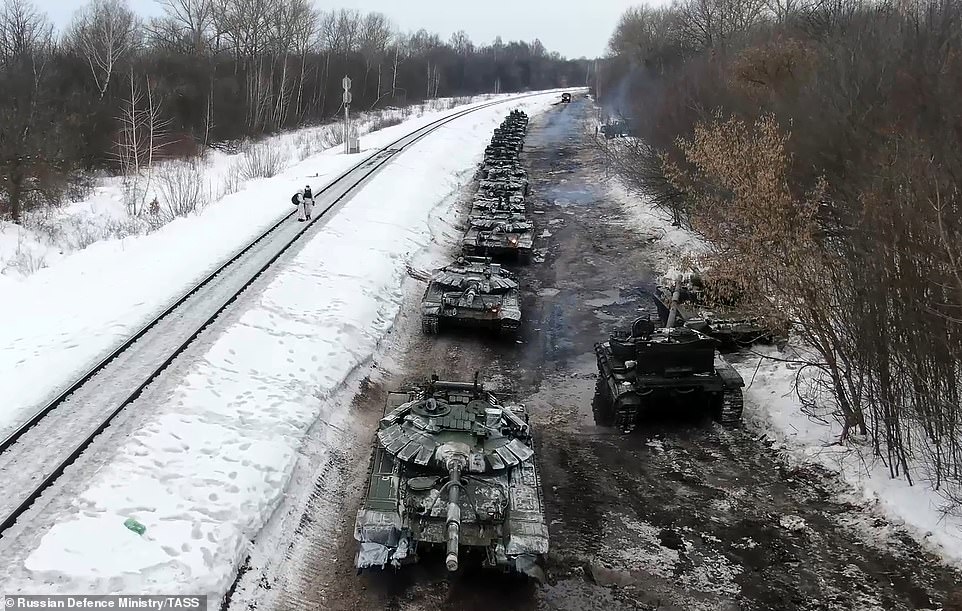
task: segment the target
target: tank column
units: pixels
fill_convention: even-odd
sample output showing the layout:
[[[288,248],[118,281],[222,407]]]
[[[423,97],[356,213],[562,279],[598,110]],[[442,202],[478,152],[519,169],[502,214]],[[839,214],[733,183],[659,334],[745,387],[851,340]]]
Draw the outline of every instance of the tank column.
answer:
[[[461,465],[450,466],[449,494],[447,516],[447,545],[446,566],[449,571],[457,571],[459,564],[458,560],[460,525],[461,517],[459,500],[461,485],[460,479]]]

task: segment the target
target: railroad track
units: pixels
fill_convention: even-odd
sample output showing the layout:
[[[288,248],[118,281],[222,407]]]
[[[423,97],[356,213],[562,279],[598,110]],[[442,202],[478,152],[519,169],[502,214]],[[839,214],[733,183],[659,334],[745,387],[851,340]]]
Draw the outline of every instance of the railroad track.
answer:
[[[126,407],[133,403],[192,342],[252,284],[319,222],[323,222],[338,204],[353,194],[398,154],[448,123],[475,111],[539,94],[528,94],[487,103],[457,112],[427,124],[378,150],[336,178],[315,194],[316,208],[320,209],[309,224],[292,222],[296,211],[286,215],[227,260],[45,405],[0,442],[0,480],[4,494],[0,495],[0,535],[7,531],[94,441]]]

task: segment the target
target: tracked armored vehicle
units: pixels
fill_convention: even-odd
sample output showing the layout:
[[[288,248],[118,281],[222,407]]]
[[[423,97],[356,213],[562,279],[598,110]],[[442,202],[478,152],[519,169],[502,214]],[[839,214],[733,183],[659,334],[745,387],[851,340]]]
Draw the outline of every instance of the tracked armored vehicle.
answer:
[[[729,303],[727,307],[721,304],[721,311],[708,310],[707,293],[698,275],[691,275],[681,283],[677,308],[676,323],[703,333],[718,340],[723,348],[730,349],[758,344],[783,344],[788,338],[788,324],[776,324],[756,316],[746,316],[744,312],[739,310],[736,303]],[[667,286],[658,286],[655,295],[655,303],[663,319],[667,319],[671,305],[673,289]]]
[[[521,314],[518,284],[515,276],[487,258],[471,257],[462,257],[458,261],[439,270],[429,281],[422,303],[422,329],[425,334],[437,334],[442,327],[464,326],[492,329],[507,335],[515,334],[521,326]]]
[[[527,173],[520,165],[517,161],[497,164],[482,165],[478,173],[479,178],[494,180],[509,179],[514,179],[527,181]]]
[[[527,179],[521,179],[509,178],[507,179],[482,179],[479,183],[479,192],[485,195],[496,197],[500,195],[517,195],[526,196],[529,192],[529,184]]]
[[[717,351],[718,341],[693,329],[674,326],[679,290],[676,286],[668,327],[658,328],[648,319],[636,319],[628,336],[612,336],[608,341],[595,345],[599,376],[593,408],[596,423],[602,426],[613,426],[628,433],[653,412],[664,413],[665,408],[671,408],[675,414],[686,415],[696,411],[707,411],[723,425],[733,426],[740,423],[743,405],[742,389],[744,382],[740,375]]]
[[[526,210],[525,200],[523,196],[517,195],[491,197],[479,194],[474,198],[471,213],[472,216],[484,216],[497,213],[506,213],[523,214]]]
[[[470,218],[470,226],[462,238],[462,252],[468,256],[488,256],[498,258],[511,258],[525,263],[530,261],[533,244],[533,225],[523,214],[503,213],[494,213]]]
[[[360,546],[355,559],[358,570],[399,566],[427,559],[435,550],[443,554],[447,570],[456,572],[469,552],[479,556],[483,565],[543,578],[539,564],[548,550],[548,533],[539,474],[532,448],[532,437],[523,406],[506,406],[480,385],[476,376],[474,382],[443,382],[433,376],[430,383],[406,392],[391,392],[374,441],[365,496],[357,513],[354,535]]]

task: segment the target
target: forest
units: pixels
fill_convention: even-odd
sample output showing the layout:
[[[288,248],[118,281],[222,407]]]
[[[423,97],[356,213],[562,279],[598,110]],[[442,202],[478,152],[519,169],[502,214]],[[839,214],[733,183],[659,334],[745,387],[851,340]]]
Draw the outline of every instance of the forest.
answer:
[[[570,61],[545,49],[540,41],[474,44],[462,30],[445,41],[428,31],[401,33],[385,15],[348,9],[320,11],[311,0],[158,0],[164,16],[145,20],[134,13],[124,0],[92,0],[78,9],[71,22],[61,31],[29,0],[4,0],[0,12],[0,156],[0,216],[16,223],[32,208],[62,203],[66,194],[81,188],[92,170],[131,174],[161,159],[199,155],[210,147],[233,146],[239,141],[302,126],[329,122],[341,112],[341,80],[346,74],[353,79],[351,111],[404,106],[430,99],[493,92],[510,92],[585,84],[587,61]]]
[[[705,237],[710,251],[693,262],[710,270],[718,299],[735,294],[767,317],[790,322],[804,349],[797,358],[800,396],[810,417],[839,422],[842,441],[862,442],[887,465],[892,476],[927,480],[958,510],[962,494],[962,204],[960,197],[962,118],[962,5],[958,2],[927,0],[679,0],[666,7],[639,6],[626,11],[610,39],[610,52],[593,85],[608,114],[626,118],[633,137],[618,145],[613,161],[628,184]]]

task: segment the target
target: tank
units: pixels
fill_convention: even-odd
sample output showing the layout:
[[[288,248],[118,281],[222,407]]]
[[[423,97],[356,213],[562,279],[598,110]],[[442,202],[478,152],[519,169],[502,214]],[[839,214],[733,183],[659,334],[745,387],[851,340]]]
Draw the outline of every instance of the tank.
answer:
[[[507,335],[514,335],[521,327],[521,314],[518,284],[515,276],[487,258],[473,257],[461,257],[458,261],[441,269],[430,278],[421,306],[423,332],[436,335],[441,328],[459,326],[485,328],[498,331]]]
[[[526,262],[530,261],[533,244],[533,225],[523,214],[498,212],[470,218],[470,226],[462,238],[462,252],[468,256],[489,256],[495,258],[506,258]]]
[[[750,346],[754,344],[783,345],[788,339],[788,325],[784,323],[775,323],[756,316],[749,315],[738,307],[739,296],[734,295],[723,303],[709,304],[708,292],[698,274],[689,274],[681,281],[677,310],[676,323],[703,333],[717,339],[723,349],[733,349]],[[666,320],[669,312],[673,289],[665,283],[656,288],[654,296],[655,303],[662,318]]]
[[[519,195],[526,196],[529,192],[529,184],[527,179],[507,178],[500,178],[498,179],[482,179],[479,183],[479,191],[484,194],[489,196],[508,195]]]
[[[356,559],[357,571],[397,567],[441,556],[448,571],[456,572],[471,555],[479,558],[483,566],[543,579],[541,566],[549,544],[541,485],[527,415],[523,405],[503,405],[495,395],[482,387],[476,374],[474,382],[445,382],[432,375],[432,381],[410,390],[389,393],[383,418],[378,423],[364,496],[356,517],[354,536],[359,543]]]
[[[526,210],[526,206],[524,197],[519,195],[500,196],[494,197],[479,194],[474,197],[471,213],[471,216],[484,216],[497,213],[504,213],[523,214]]]
[[[570,103],[571,101],[571,94],[566,92],[562,94],[561,101],[563,103]]]
[[[667,326],[658,328],[647,318],[636,319],[628,336],[611,336],[609,341],[595,345],[599,375],[593,409],[596,423],[602,426],[612,426],[629,433],[652,412],[670,408],[680,416],[697,410],[706,411],[725,426],[736,426],[741,420],[743,404],[742,390],[744,383],[740,375],[718,352],[719,341],[692,328],[674,326],[680,287],[676,287]]]

